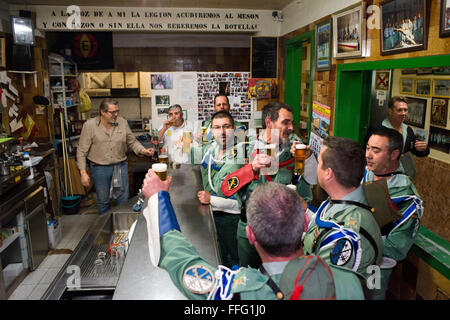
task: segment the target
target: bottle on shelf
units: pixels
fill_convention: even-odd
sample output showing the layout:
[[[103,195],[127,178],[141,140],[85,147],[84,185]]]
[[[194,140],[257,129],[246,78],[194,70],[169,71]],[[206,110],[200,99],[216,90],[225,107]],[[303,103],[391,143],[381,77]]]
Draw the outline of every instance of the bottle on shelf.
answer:
[[[30,156],[28,152],[26,152],[24,153],[24,157],[23,166],[26,167],[30,167],[30,175],[25,179],[30,180],[34,178],[34,173]]]

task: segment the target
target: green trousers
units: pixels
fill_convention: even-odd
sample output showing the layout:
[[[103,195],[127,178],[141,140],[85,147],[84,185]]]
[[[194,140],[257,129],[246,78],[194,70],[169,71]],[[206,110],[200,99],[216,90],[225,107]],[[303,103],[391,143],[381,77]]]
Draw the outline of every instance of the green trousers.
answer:
[[[250,244],[246,235],[246,228],[247,224],[243,222],[243,221],[239,219],[237,230],[238,253],[239,257],[239,265],[242,267],[247,267],[258,268],[261,264],[261,260],[254,246]]]
[[[220,211],[214,211],[214,220],[217,233],[218,244],[222,265],[230,268],[235,265],[239,265],[239,261],[237,245],[237,232],[238,222],[240,219],[239,215],[234,214],[230,214]]]

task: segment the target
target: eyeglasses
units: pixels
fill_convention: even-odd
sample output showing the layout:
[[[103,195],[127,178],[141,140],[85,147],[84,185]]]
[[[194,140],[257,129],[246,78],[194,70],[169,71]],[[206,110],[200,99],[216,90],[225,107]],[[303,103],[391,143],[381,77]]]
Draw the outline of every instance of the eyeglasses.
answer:
[[[222,126],[212,126],[212,130],[221,130],[223,129],[228,130],[233,128],[233,126],[229,124],[226,124]]]
[[[116,110],[112,111],[105,111],[113,115],[114,114],[118,114],[120,110]]]

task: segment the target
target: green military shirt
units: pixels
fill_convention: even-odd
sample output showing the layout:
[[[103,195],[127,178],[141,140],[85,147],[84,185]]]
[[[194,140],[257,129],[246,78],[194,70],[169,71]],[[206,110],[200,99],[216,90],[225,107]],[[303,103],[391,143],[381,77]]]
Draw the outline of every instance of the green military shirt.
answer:
[[[316,218],[311,221],[307,231],[303,236],[303,249],[306,254],[313,254],[318,255],[330,265],[336,265],[352,269],[365,276],[368,266],[381,263],[383,251],[383,246],[379,228],[375,220],[370,211],[355,205],[347,204],[329,204],[325,208],[321,217],[323,221],[330,221],[342,226],[358,234],[360,238],[360,246],[361,251],[360,258],[354,244],[344,237],[339,237],[331,242],[332,234],[337,230],[318,227]],[[341,200],[347,200],[354,201],[368,205],[361,186],[346,196]]]
[[[405,259],[414,242],[418,230],[420,225],[420,218],[422,209],[420,205],[419,212],[415,213],[396,228],[390,231],[387,235],[383,237],[384,249],[384,256],[400,261]],[[407,175],[403,174],[396,174],[387,180],[388,191],[391,198],[408,195],[417,197],[417,201],[421,203],[420,196],[418,192]],[[415,201],[411,199],[398,205],[397,206],[401,215]],[[366,170],[364,182],[372,182],[374,178],[373,172]]]
[[[251,182],[246,191],[246,197],[248,198],[256,187],[261,184],[270,181],[277,182],[286,185],[291,184],[294,176],[294,162],[292,162],[279,168],[277,173],[275,175],[267,176],[260,172],[258,179]],[[291,145],[294,141],[302,141],[296,134],[290,134],[288,143],[280,144],[277,156],[279,165],[293,159],[292,155],[290,151]],[[312,191],[310,186],[303,176],[297,183],[297,193],[308,203],[312,201]],[[258,145],[268,145],[262,138],[262,133],[260,133],[259,137],[250,137],[247,153],[250,155],[255,154],[258,147]],[[316,159],[306,160],[309,161],[313,161]],[[311,157],[315,157],[312,154]]]
[[[212,210],[218,210],[236,214],[239,214],[242,206],[242,199],[238,193],[229,198],[224,195],[221,189],[221,184],[227,175],[241,168],[244,164],[244,143],[239,143],[227,150],[221,159],[216,159],[219,151],[219,146],[216,141],[212,141],[212,142],[194,147],[191,148],[191,156],[196,159],[201,159],[201,169],[203,189],[211,193],[211,202]]]
[[[200,267],[205,268],[210,271],[209,275],[216,275],[217,268],[213,266],[199,256],[195,248],[186,238],[182,233],[176,230],[172,230],[161,236],[161,246],[160,267],[167,270],[174,284],[187,298],[191,299],[200,300],[208,298],[208,292],[200,293],[194,293],[185,280],[187,272],[190,268]],[[240,268],[235,274],[231,284],[231,292],[235,295],[239,294],[241,299],[250,300],[276,300],[277,296],[268,284],[269,276],[265,275],[259,270],[251,268]],[[350,272],[343,271],[330,268],[333,278],[337,299],[363,299],[362,291],[359,281],[355,275]],[[283,274],[283,270],[289,262],[273,262],[264,264],[265,268],[273,281],[279,286]],[[315,281],[314,284],[308,285],[309,294],[319,294],[324,291],[324,284],[319,281]],[[314,277],[316,272],[315,269],[311,272]],[[299,260],[303,261],[306,257],[300,257]],[[295,274],[290,277],[295,278]],[[211,277],[208,278],[212,281]]]

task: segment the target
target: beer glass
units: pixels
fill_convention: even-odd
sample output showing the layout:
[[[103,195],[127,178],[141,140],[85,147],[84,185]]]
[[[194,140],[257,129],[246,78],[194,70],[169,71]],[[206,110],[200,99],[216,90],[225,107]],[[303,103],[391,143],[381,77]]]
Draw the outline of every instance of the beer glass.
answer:
[[[190,131],[184,131],[182,136],[183,142],[182,152],[185,153],[189,153],[190,151],[190,145],[192,141],[192,132]]]
[[[160,179],[161,180],[163,181],[167,179],[167,164],[163,163],[156,163],[152,165],[152,170],[157,174]]]
[[[294,174],[297,175],[302,175],[304,174],[304,170],[306,154],[306,144],[296,143],[295,148],[294,161],[295,159]]]
[[[203,143],[207,142],[206,131],[207,131],[207,127],[203,127],[203,125],[201,128],[202,142]]]
[[[159,163],[163,163],[167,165],[168,167],[169,165],[169,158],[167,153],[165,151],[164,153],[160,153],[158,156],[158,161]]]
[[[276,144],[259,144],[258,149],[259,149],[259,153],[264,154],[265,154],[270,157],[270,162],[266,164],[266,169],[262,172],[265,174],[272,175],[277,174],[278,170],[277,147]]]

